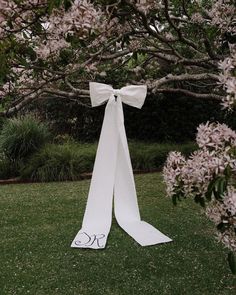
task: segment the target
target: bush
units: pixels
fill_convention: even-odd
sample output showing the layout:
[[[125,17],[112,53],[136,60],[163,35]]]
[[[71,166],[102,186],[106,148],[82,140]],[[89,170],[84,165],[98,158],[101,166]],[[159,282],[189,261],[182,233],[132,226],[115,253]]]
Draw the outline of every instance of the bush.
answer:
[[[134,142],[130,142],[129,147],[130,145],[130,152],[133,169],[141,170],[150,171],[158,169],[161,169],[166,160],[168,153],[173,150],[180,151],[185,155],[188,155],[198,147],[193,143],[188,143],[180,145],[174,144],[167,144],[169,143],[164,144],[154,143]]]
[[[20,162],[17,161],[13,162],[8,159],[9,158],[3,157],[1,158],[0,159],[0,179],[8,179],[14,177],[19,176],[19,172]]]
[[[21,171],[21,177],[33,180],[46,182],[47,181],[56,181],[73,180],[77,180],[81,178],[81,173],[88,171],[92,171],[94,160],[96,147],[94,146],[91,148],[86,145],[82,146],[78,144],[72,143],[67,143],[62,145],[50,144],[45,145],[40,151],[33,155],[25,167]],[[85,153],[86,147],[89,147]]]
[[[81,173],[92,171],[94,162],[97,145],[95,144],[81,144],[70,142],[68,142],[60,145],[54,144],[48,144],[30,158],[24,169],[21,170],[21,177],[33,180],[46,182],[48,181],[77,180],[81,178]],[[172,150],[180,150],[186,155],[192,152],[197,147],[191,143],[183,145],[165,144],[152,144],[136,142],[130,142],[130,148],[131,158],[134,169],[138,169],[148,171],[159,169],[163,166],[168,154]]]
[[[68,134],[60,134],[56,135],[53,139],[53,143],[58,144],[72,143],[74,142],[75,144],[75,140]]]
[[[143,108],[140,110],[136,108],[123,104],[124,111],[125,125],[128,138],[139,141],[160,142],[172,142],[181,143],[194,140],[198,124],[208,121],[217,121],[226,124],[233,129],[236,129],[236,119],[235,112],[229,113],[221,110],[221,106],[215,99],[203,100],[196,98],[185,97],[177,94],[168,94],[160,95],[148,95],[145,101]],[[75,102],[67,101],[61,98],[53,100],[49,99],[44,101],[44,105],[36,101],[34,106],[38,111],[41,117],[50,122],[50,126],[57,134],[66,133],[78,140],[93,142],[99,138],[104,114],[105,104],[95,108],[87,108]]]
[[[24,117],[19,119],[17,118],[7,120],[3,125],[0,137],[0,143],[1,149],[8,159],[14,161],[27,158],[36,151],[48,141],[50,137],[50,134],[46,125],[30,117]]]

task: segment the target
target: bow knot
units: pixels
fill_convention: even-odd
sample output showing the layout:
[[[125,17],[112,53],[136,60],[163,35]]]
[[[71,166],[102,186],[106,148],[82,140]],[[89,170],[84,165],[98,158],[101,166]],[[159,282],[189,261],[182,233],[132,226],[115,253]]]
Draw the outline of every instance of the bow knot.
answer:
[[[117,96],[120,94],[120,90],[118,89],[113,89],[113,93],[116,97]]]
[[[94,82],[90,82],[89,84],[92,107],[95,107],[100,105],[106,102],[112,96],[110,95],[115,95],[120,97],[122,102],[129,105],[133,106],[137,108],[141,108],[145,100],[147,92],[147,86],[145,85],[132,85],[123,87],[120,89],[113,89],[112,86],[106,84]]]

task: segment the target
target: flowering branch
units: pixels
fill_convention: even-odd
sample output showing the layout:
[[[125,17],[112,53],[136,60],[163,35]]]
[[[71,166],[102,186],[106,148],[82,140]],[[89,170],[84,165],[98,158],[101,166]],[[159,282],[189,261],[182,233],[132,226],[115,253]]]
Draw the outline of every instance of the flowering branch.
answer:
[[[232,251],[229,255],[230,266],[233,273],[235,272],[235,264],[232,252],[236,253],[236,189],[235,185],[236,169],[236,132],[232,130],[224,124],[214,123],[207,123],[199,125],[196,139],[199,149],[192,153],[187,160],[180,152],[171,152],[168,157],[163,172],[167,190],[167,195],[172,198],[175,205],[179,199],[192,197],[198,203],[204,207],[207,203],[206,212],[207,216],[215,223],[217,231],[217,238],[228,248]]]

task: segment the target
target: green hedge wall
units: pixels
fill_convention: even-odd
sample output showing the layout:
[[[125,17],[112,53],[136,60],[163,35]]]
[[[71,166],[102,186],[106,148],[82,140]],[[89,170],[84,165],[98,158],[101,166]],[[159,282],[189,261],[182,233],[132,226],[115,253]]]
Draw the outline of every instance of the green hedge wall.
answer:
[[[174,95],[159,95],[158,97],[149,95],[146,100],[144,105],[141,110],[125,105],[124,104],[125,122],[127,136],[131,139],[156,142],[173,142],[180,143],[194,140],[197,126],[202,122],[211,121],[215,121],[224,122],[234,129],[236,129],[236,118],[235,113],[228,114],[222,110],[218,101],[210,100],[202,100]],[[51,122],[51,126],[54,131],[59,134],[63,133],[68,134],[80,141],[93,141],[98,140],[103,118],[105,105],[94,108],[86,108],[79,105],[75,102],[66,101],[58,98],[54,100],[49,100],[40,105],[35,106],[41,115],[43,117]]]

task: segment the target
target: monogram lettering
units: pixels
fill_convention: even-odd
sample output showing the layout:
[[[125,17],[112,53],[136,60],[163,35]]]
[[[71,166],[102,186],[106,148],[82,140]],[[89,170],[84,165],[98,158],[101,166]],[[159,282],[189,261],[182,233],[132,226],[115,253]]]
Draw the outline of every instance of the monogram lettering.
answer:
[[[104,248],[104,245],[101,245],[102,242],[101,241],[105,236],[105,234],[94,234],[90,235],[85,232],[83,232],[79,234],[79,239],[75,241],[75,244],[78,246],[85,246],[89,247],[95,244],[97,244],[97,247],[100,248]]]

